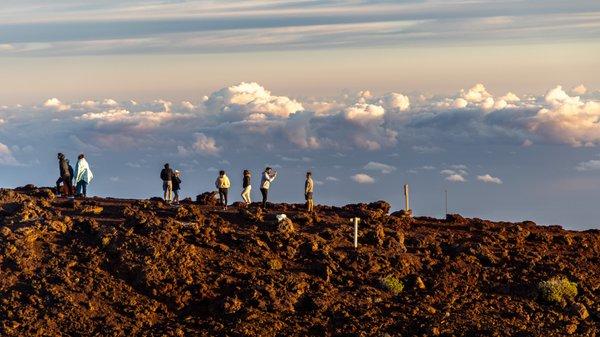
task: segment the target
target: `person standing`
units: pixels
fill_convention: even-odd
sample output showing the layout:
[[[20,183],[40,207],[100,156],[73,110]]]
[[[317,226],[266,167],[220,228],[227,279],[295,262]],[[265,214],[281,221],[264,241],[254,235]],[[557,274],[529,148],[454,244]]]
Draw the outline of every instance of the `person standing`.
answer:
[[[219,173],[219,177],[216,179],[215,184],[216,188],[218,189],[220,201],[224,208],[225,209],[227,209],[228,201],[228,191],[230,187],[230,181],[225,172],[225,171],[221,170]]]
[[[164,168],[161,172],[160,176],[163,183],[164,200],[169,203],[171,202],[172,194],[172,184],[173,172],[168,163],[164,164]]]
[[[277,172],[273,171],[270,167],[266,167],[264,172],[263,173],[261,181],[261,186],[260,188],[262,196],[262,204],[263,208],[267,207],[268,196],[268,192],[271,184],[275,179],[277,175]]]
[[[63,153],[58,153],[57,157],[59,162],[59,171],[60,177],[56,182],[57,194],[62,194],[60,189],[61,183],[65,185],[66,189],[67,197],[72,193],[72,176],[69,169],[69,164]]]
[[[312,213],[314,209],[313,196],[314,185],[312,177],[312,173],[310,171],[306,173],[305,190],[304,188],[307,211]]]
[[[180,171],[176,170],[175,169],[174,174],[174,175],[172,179],[172,187],[174,195],[174,200],[173,200],[175,204],[179,204],[179,193],[181,181],[180,176]]]
[[[244,170],[243,173],[243,189],[241,195],[241,196],[243,200],[246,204],[247,205],[251,204],[251,174],[249,170]]]
[[[74,170],[70,163],[69,159],[66,159],[66,162],[68,166],[69,173],[71,177],[72,181],[71,182],[71,186],[74,186],[74,181],[73,181],[75,177],[74,172]]]
[[[87,186],[93,178],[93,174],[86,159],[85,160],[84,154],[79,154],[75,169],[75,175],[76,195],[86,197],[87,195]]]

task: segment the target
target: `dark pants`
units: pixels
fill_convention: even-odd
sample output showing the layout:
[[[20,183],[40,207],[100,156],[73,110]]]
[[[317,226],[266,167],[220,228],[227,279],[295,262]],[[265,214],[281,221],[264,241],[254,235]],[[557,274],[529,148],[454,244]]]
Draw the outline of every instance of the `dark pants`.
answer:
[[[219,195],[220,201],[223,206],[227,206],[228,202],[228,188],[219,188]]]
[[[88,183],[82,180],[76,183],[76,191],[77,195],[83,195],[85,198],[87,195],[87,187]]]
[[[64,184],[67,188],[67,195],[71,195],[73,191],[72,180],[71,176],[67,175],[68,176],[61,176],[56,182],[57,192],[60,193],[61,191],[60,187],[61,183],[65,183]]]
[[[265,207],[267,206],[268,194],[268,189],[262,188],[260,189],[262,196],[262,206]]]

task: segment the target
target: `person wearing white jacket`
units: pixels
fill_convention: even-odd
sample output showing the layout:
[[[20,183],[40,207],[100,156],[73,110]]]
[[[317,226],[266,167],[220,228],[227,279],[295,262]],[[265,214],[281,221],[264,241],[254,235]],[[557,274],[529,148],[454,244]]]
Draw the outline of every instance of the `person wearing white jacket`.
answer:
[[[267,167],[263,173],[262,177],[261,182],[260,190],[262,195],[262,207],[265,208],[267,207],[268,193],[271,184],[275,179],[277,175],[277,172],[276,172],[269,167]]]
[[[225,172],[225,171],[221,170],[219,173],[219,177],[215,180],[215,185],[218,190],[221,204],[223,205],[224,209],[227,209],[228,201],[228,191],[230,187],[231,186],[230,181]]]
[[[75,172],[74,176],[76,187],[76,195],[86,197],[87,195],[87,186],[93,178],[93,174],[86,159],[85,160],[84,154],[80,154],[75,168]]]

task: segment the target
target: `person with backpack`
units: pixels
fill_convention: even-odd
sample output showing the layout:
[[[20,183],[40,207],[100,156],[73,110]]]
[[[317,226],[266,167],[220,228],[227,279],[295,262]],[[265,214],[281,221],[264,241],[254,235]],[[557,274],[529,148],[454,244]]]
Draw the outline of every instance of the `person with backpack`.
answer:
[[[218,177],[215,182],[215,185],[218,190],[219,194],[219,199],[225,210],[227,209],[228,201],[228,191],[230,187],[230,181],[225,172],[225,171],[221,170]]]
[[[263,173],[261,181],[261,186],[260,188],[262,196],[262,207],[265,208],[267,207],[268,193],[271,184],[275,179],[277,175],[277,172],[273,170],[269,167],[266,167]]]
[[[241,195],[242,198],[246,205],[250,205],[251,203],[251,174],[249,170],[244,170],[243,173],[243,189]]]
[[[172,184],[173,172],[168,163],[166,163],[163,169],[160,174],[161,179],[163,182],[163,184],[164,200],[169,203],[171,202],[173,185]]]
[[[306,176],[305,187],[304,191],[307,209],[308,212],[313,212],[314,209],[313,196],[314,185],[312,177],[312,173],[310,171],[306,173]]]
[[[172,179],[172,187],[174,195],[174,200],[173,200],[175,204],[179,204],[179,193],[181,181],[180,176],[180,171],[176,170],[175,169],[174,175]]]
[[[72,186],[72,169],[73,168],[69,169],[70,165],[69,165],[68,161],[62,153],[58,153],[57,157],[59,162],[59,172],[60,176],[56,183],[57,194],[62,196],[61,189],[61,182],[65,186],[66,196],[71,196],[73,187]]]
[[[87,195],[87,186],[93,178],[93,174],[86,159],[85,160],[84,154],[79,154],[75,169],[75,175],[76,195],[86,197]]]

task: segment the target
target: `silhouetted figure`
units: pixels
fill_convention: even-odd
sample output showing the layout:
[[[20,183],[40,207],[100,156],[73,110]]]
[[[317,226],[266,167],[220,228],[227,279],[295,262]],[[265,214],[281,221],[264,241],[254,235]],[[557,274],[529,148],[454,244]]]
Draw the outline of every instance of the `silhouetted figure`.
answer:
[[[230,187],[230,181],[226,174],[225,175],[225,171],[221,170],[219,173],[219,177],[216,179],[215,184],[216,188],[218,189],[220,201],[224,208],[225,209],[227,209],[228,201],[228,191]]]
[[[174,203],[179,204],[179,193],[181,181],[180,176],[180,172],[177,170],[175,170],[174,175],[172,179],[172,187],[174,195]]]
[[[79,154],[75,169],[75,175],[76,195],[86,197],[87,195],[87,187],[93,178],[93,174],[86,159],[85,160],[84,154]]]
[[[62,195],[60,187],[62,182],[65,186],[67,196],[71,195],[73,187],[72,186],[72,167],[70,171],[68,162],[63,153],[58,153],[57,157],[59,162],[59,169],[60,177],[56,182],[57,194]]]
[[[161,172],[160,176],[163,183],[164,200],[170,203],[171,202],[173,185],[172,184],[173,172],[168,163],[164,164],[164,168]]]
[[[267,167],[263,173],[261,180],[261,188],[260,188],[262,196],[262,204],[263,208],[267,208],[268,195],[269,189],[271,184],[275,179],[277,175],[277,172],[273,170],[269,167]]]
[[[241,196],[244,202],[248,205],[251,203],[251,174],[249,170],[244,170],[243,173],[243,187],[242,191]]]
[[[311,172],[307,172],[306,174],[305,189],[304,188],[307,211],[309,212],[313,212],[314,208],[313,195],[314,185]]]

